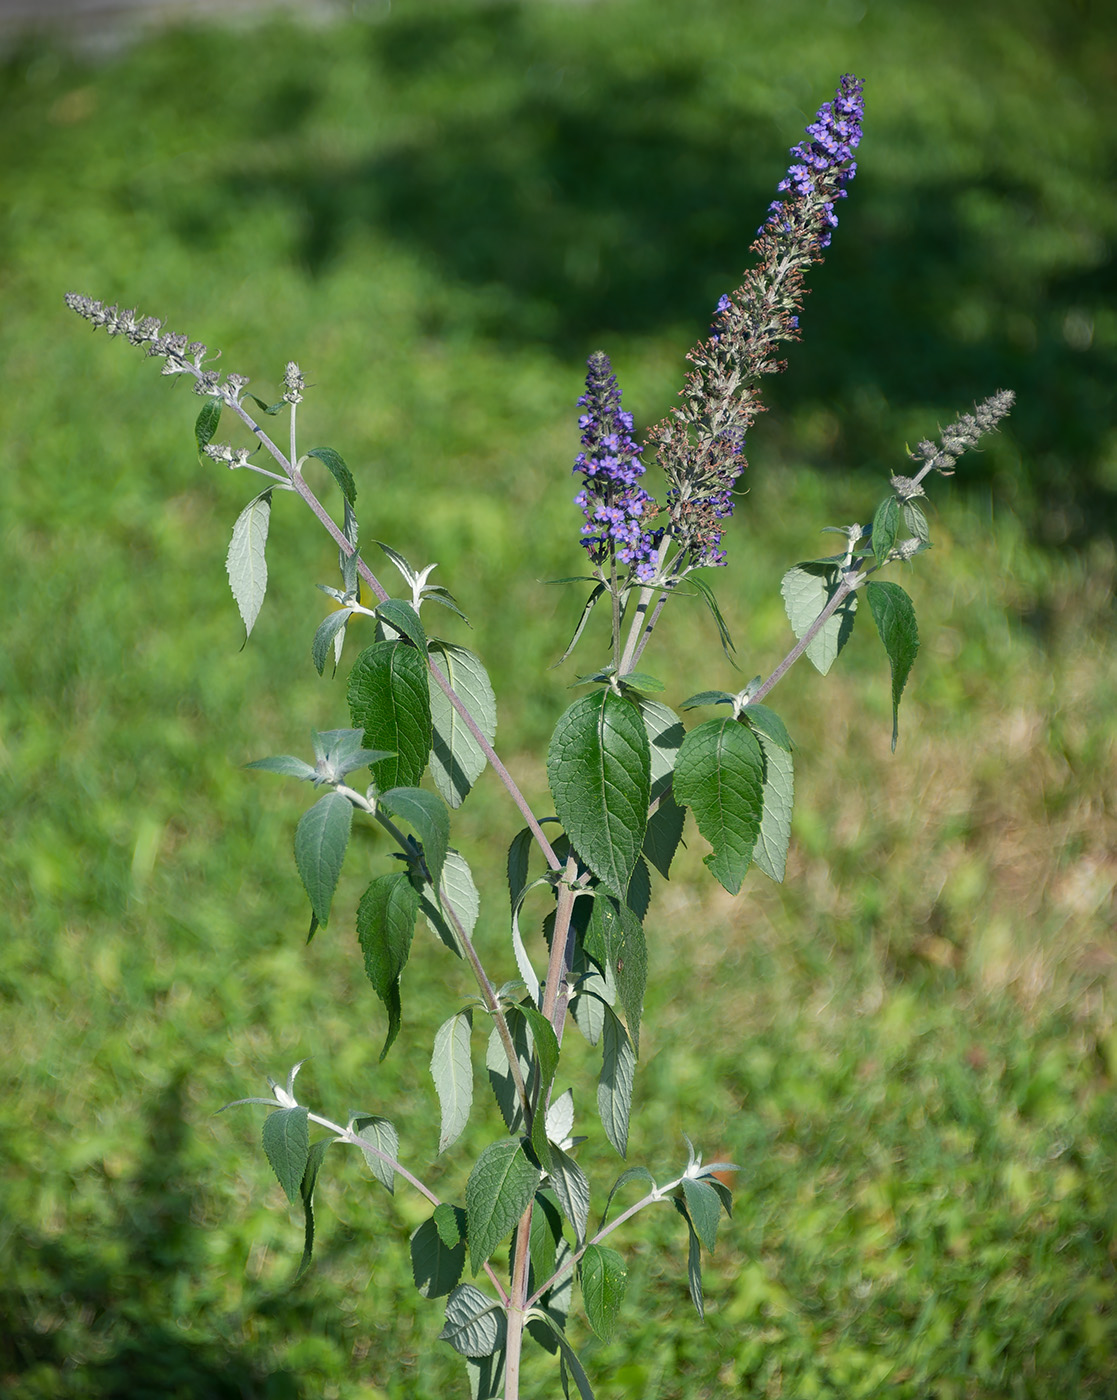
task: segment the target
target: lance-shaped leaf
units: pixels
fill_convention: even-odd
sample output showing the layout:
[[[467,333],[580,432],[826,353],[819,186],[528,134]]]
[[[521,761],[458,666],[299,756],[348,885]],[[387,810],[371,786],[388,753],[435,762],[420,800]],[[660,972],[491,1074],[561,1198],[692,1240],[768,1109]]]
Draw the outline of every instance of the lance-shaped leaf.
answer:
[[[411,1237],[410,1248],[413,1275],[416,1286],[423,1297],[432,1298],[448,1295],[459,1282],[465,1265],[465,1241],[459,1237],[449,1246],[433,1217],[421,1224]]]
[[[404,600],[396,599],[387,599],[376,606],[377,617],[409,640],[422,656],[426,656],[428,643],[418,615],[412,604]]]
[[[296,1281],[302,1276],[311,1262],[315,1233],[315,1226],[313,1210],[313,1195],[322,1161],[326,1151],[333,1141],[329,1138],[324,1138],[313,1144],[310,1148],[306,1167],[300,1189],[300,1193],[304,1211],[304,1248],[299,1267],[295,1276]]]
[[[929,527],[925,514],[921,507],[913,500],[903,502],[902,515],[904,523],[911,536],[917,539],[923,546],[929,546],[930,542]]]
[[[594,1400],[594,1394],[586,1373],[576,1353],[567,1339],[565,1333],[556,1321],[545,1309],[533,1308],[526,1314],[530,1321],[538,1320],[551,1330],[561,1355],[562,1367],[568,1369],[578,1389],[580,1400]],[[564,1373],[562,1379],[564,1395],[569,1395]]]
[[[323,927],[327,924],[331,905],[350,836],[353,808],[348,799],[337,792],[330,792],[306,812],[299,821],[295,836],[295,857],[298,870],[309,898],[315,919]]]
[[[824,562],[806,562],[796,566],[785,574],[781,584],[781,592],[789,620],[796,637],[801,639],[815,622],[841,583],[841,571],[835,564]],[[842,602],[811,641],[806,650],[807,657],[822,675],[827,673],[852,632],[857,603],[857,594],[851,593]]]
[[[517,1131],[523,1123],[522,1105],[498,1028],[494,1026],[489,1038],[486,1053],[486,1067],[492,1088],[503,1118],[510,1131]],[[527,1085],[530,1080],[532,1065],[532,1044],[523,1010],[513,1006],[505,1012],[522,1082]]]
[[[574,1228],[574,1237],[580,1246],[585,1237],[585,1227],[589,1217],[589,1183],[584,1172],[569,1154],[552,1142],[546,1152],[550,1162],[549,1182],[563,1214]]]
[[[448,914],[452,911],[467,936],[471,935],[479,915],[479,895],[468,864],[463,856],[455,850],[449,848],[444,859],[437,903],[429,886],[424,886],[421,899],[422,911],[432,929],[445,944],[460,957],[464,957],[464,949],[457,929]]]
[[[622,1257],[617,1251],[602,1245],[589,1245],[583,1255],[580,1266],[583,1303],[590,1326],[602,1341],[608,1342],[612,1337],[627,1285],[627,1270]]]
[[[307,455],[322,461],[341,489],[346,500],[351,506],[355,506],[356,498],[356,487],[351,472],[339,453],[329,448],[314,448]]]
[[[406,872],[398,871],[378,877],[371,882],[358,907],[357,930],[364,957],[366,973],[375,990],[387,1009],[389,1021],[387,1036],[379,1059],[385,1057],[399,1031],[401,1020],[400,978],[408,958],[419,906],[419,897]]]
[[[350,1125],[352,1130],[361,1141],[361,1151],[372,1174],[387,1190],[390,1194],[394,1194],[395,1167],[383,1158],[390,1158],[393,1163],[398,1161],[399,1145],[399,1135],[394,1125],[387,1119],[373,1115],[354,1115]]]
[[[451,1017],[440,1027],[436,1035],[430,1066],[440,1104],[441,1127],[438,1151],[442,1152],[460,1136],[468,1120],[473,1098],[473,1083],[470,1050],[471,1012],[463,1011]]]
[[[338,633],[343,629],[353,613],[352,608],[340,608],[328,615],[317,628],[312,643],[312,659],[319,675],[323,674],[325,665]]]
[[[260,611],[266,593],[268,576],[265,552],[270,520],[271,489],[267,489],[248,504],[235,521],[227,556],[226,567],[231,589],[246,630],[246,639],[250,635]]]
[[[440,883],[449,840],[449,817],[446,807],[437,795],[415,787],[396,787],[382,794],[380,802],[391,814],[409,823],[415,830],[422,844],[424,861],[432,884],[437,888]]]
[[[486,1147],[471,1173],[466,1186],[467,1227],[471,1267],[474,1273],[489,1259],[502,1239],[510,1233],[528,1206],[539,1183],[539,1171],[528,1159],[518,1139],[509,1138]]]
[[[484,768],[487,760],[478,742],[437,682],[430,676],[429,684],[433,734],[431,776],[440,794],[451,808],[459,807]],[[430,648],[431,657],[465,705],[490,745],[494,740],[497,726],[496,703],[489,677],[479,658],[465,648],[436,641]]]
[[[529,1252],[533,1278],[531,1292],[551,1278],[555,1270],[557,1247],[562,1240],[562,1217],[561,1212],[552,1194],[544,1190],[538,1190],[535,1195],[529,1238]]]
[[[626,1155],[628,1128],[634,1077],[635,1057],[631,1043],[623,1025],[611,1009],[606,1007],[602,1037],[603,1061],[597,1094],[599,1114],[608,1139],[622,1158]]]
[[[247,769],[257,769],[297,778],[301,780],[312,781],[317,777],[317,771],[315,767],[296,757],[288,755],[283,755],[252,761],[243,765]]]
[[[454,1288],[447,1299],[445,1324],[438,1339],[446,1341],[463,1356],[478,1358],[489,1356],[503,1345],[506,1328],[505,1319],[496,1301],[471,1284],[466,1283]]]
[[[891,747],[895,752],[898,733],[898,709],[903,690],[919,647],[918,631],[912,602],[902,587],[894,583],[870,581],[866,586],[870,608],[878,631],[890,660],[892,686],[893,725]]]
[[[791,753],[765,733],[758,733],[764,761],[763,813],[753,855],[754,863],[772,880],[782,883],[786,867],[786,858],[790,839],[794,792],[793,762]]]
[[[874,514],[871,530],[871,540],[873,551],[878,561],[882,563],[886,561],[894,546],[900,522],[900,505],[895,496],[889,496],[880,502]]]
[[[391,752],[393,756],[370,765],[378,789],[418,786],[431,751],[431,716],[425,657],[405,641],[383,641],[366,648],[356,659],[348,681],[348,700],[354,727],[363,729],[365,746]]]
[[[219,425],[222,408],[222,403],[217,400],[208,400],[203,406],[197,417],[195,425],[195,435],[198,454],[200,463],[202,463],[204,449],[212,440]]]
[[[683,1202],[675,1197],[673,1203],[676,1209],[686,1222],[688,1231],[688,1287],[692,1301],[700,1319],[704,1319],[704,1304],[701,1271],[701,1244]]]
[[[647,974],[647,956],[645,939],[641,921],[630,907],[599,892],[593,903],[593,910],[585,938],[585,947],[588,954],[612,973],[627,1020],[634,1051],[638,1054],[640,1025]]]
[[[306,1106],[297,1105],[272,1112],[264,1121],[262,1135],[266,1156],[289,1201],[294,1205],[300,1201],[302,1184],[309,1156],[308,1110]]]
[[[548,752],[548,775],[559,818],[576,851],[609,890],[623,899],[641,848],[650,797],[650,754],[646,731],[639,710],[630,702],[605,689],[583,697],[572,704],[558,722]]]
[[[617,1179],[610,1191],[601,1222],[603,1226],[606,1220],[613,1200],[618,1191],[633,1180],[639,1180],[649,1184],[653,1192],[657,1190],[655,1180],[647,1167],[635,1166],[625,1170]]]
[[[504,1374],[506,1354],[504,1347],[500,1347],[495,1353],[478,1358],[468,1357],[464,1358],[470,1387],[470,1400],[501,1400],[504,1395]]]
[[[721,884],[732,894],[738,893],[753,855],[762,816],[764,766],[759,741],[747,726],[728,718],[708,721],[689,732],[680,751],[674,775],[674,792],[679,801],[692,808],[700,831],[714,849],[704,861]]]
[[[779,747],[789,752],[792,748],[792,743],[785,725],[779,715],[768,707],[761,704],[749,704],[741,710],[740,718],[760,735],[766,735]]]
[[[696,573],[691,573],[688,578],[689,583],[695,587],[706,603],[715,621],[723,652],[732,665],[732,657],[735,647],[713,591],[709,584]]]
[[[710,1183],[692,1177],[683,1177],[682,1188],[689,1218],[699,1239],[710,1252],[714,1251],[721,1211],[721,1202],[719,1196]]]

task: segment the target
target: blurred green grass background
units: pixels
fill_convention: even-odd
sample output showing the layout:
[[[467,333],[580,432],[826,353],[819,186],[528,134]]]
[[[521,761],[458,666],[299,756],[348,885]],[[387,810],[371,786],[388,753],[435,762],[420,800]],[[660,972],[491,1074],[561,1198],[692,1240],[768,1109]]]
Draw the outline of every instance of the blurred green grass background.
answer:
[[[867,138],[828,262],[813,273],[803,332],[752,439],[747,484],[716,585],[741,653],[734,673],[695,604],[678,603],[647,661],[683,696],[769,670],[789,642],[777,584],[786,566],[822,550],[817,527],[867,517],[904,447],[1002,385],[1020,396],[1005,432],[933,494],[935,551],[904,573],[925,637],[890,756],[888,672],[872,630],[860,631],[828,679],[804,671],[772,695],[799,745],[797,817],[786,885],[753,876],[737,901],[710,887],[695,836],[652,908],[649,1004],[630,1157],[665,1175],[684,1161],[682,1135],[741,1164],[736,1211],[707,1270],[707,1323],[690,1313],[678,1221],[648,1216],[625,1236],[631,1286],[618,1339],[605,1348],[574,1324],[602,1397],[1025,1397],[1117,1395],[1115,1241],[1115,561],[1114,30],[1101,5],[714,1],[366,6],[333,25],[170,30],[94,63],[44,41],[9,49],[0,66],[4,646],[0,658],[4,906],[0,1386],[12,1397],[431,1397],[465,1393],[465,1380],[410,1282],[405,1241],[422,1214],[404,1191],[389,1200],[355,1161],[327,1160],[315,1271],[291,1288],[302,1235],[261,1155],[255,1111],[212,1112],[309,1055],[300,1084],[324,1112],[383,1111],[398,1121],[407,1157],[444,1195],[461,1199],[467,1156],[436,1161],[427,1058],[435,1027],[469,987],[431,939],[418,938],[398,1049],[379,1067],[382,1013],[360,970],[349,914],[384,850],[361,836],[326,932],[304,949],[305,905],[289,853],[302,793],[238,766],[261,754],[305,750],[308,729],[346,723],[342,686],[314,676],[308,646],[337,555],[289,499],[275,503],[269,601],[247,650],[224,582],[224,543],[252,482],[196,464],[190,430],[199,402],[62,308],[67,289],[135,306],[209,343],[266,398],[291,357],[316,385],[300,412],[304,445],[333,445],[356,470],[363,530],[438,568],[464,608],[502,700],[498,747],[530,795],[547,806],[540,754],[573,673],[546,669],[566,644],[581,598],[538,582],[580,568],[570,466],[585,354],[608,349],[640,426],[663,415],[717,296],[734,285],[792,143],[844,70],[866,78]],[[502,854],[516,827],[488,776],[461,812],[455,837],[484,885],[481,941],[504,975]],[[580,1155],[599,1194],[620,1169],[593,1129],[591,1057],[570,1067],[593,1138]],[[528,1394],[557,1393],[550,1358],[531,1359]],[[485,1142],[480,1112],[463,1146]]]

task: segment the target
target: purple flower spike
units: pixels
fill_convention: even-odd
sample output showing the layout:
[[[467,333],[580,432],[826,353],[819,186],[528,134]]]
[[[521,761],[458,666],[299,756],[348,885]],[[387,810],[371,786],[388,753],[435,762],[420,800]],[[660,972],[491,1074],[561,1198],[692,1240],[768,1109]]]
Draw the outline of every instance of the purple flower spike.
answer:
[[[852,155],[861,141],[864,106],[862,95],[863,82],[850,75],[844,75],[833,101],[824,103],[806,130],[807,139],[791,149],[793,161],[785,178],[777,187],[779,191],[790,193],[807,207],[802,211],[822,226],[817,235],[818,249],[827,247],[838,221],[833,202],[846,196],[846,186],[856,173],[857,165]],[[777,200],[770,207],[766,226],[782,233],[794,232],[795,217],[789,204]]]
[[[663,531],[646,531],[643,521],[656,510],[656,503],[637,483],[646,470],[639,458],[643,447],[632,438],[633,416],[621,408],[621,393],[607,355],[597,351],[589,357],[585,393],[579,398],[582,451],[576,456],[574,470],[583,474],[584,486],[574,500],[583,510],[582,542],[596,565],[605,562],[611,551],[621,563],[631,566],[637,579],[645,583],[655,576],[658,543]]]

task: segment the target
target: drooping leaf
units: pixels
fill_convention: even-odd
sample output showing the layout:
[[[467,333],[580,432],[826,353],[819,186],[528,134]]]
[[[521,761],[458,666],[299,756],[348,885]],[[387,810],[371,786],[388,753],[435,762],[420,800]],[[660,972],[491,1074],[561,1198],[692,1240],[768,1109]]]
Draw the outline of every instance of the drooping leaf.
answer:
[[[289,1201],[294,1205],[300,1202],[302,1184],[309,1156],[308,1108],[303,1104],[277,1110],[265,1117],[262,1133],[264,1150],[270,1164]]]
[[[535,1206],[532,1216],[529,1239],[529,1252],[534,1281],[532,1291],[547,1281],[554,1272],[558,1244],[562,1239],[562,1217],[560,1209],[551,1193],[544,1190],[538,1190],[535,1195]]]
[[[585,627],[594,606],[607,590],[605,584],[598,582],[591,592],[579,620],[571,640],[563,654],[551,669],[562,665],[572,653]],[[555,583],[588,581],[580,577],[551,580],[548,582]]]
[[[717,1193],[709,1183],[695,1178],[683,1177],[682,1188],[689,1218],[701,1242],[710,1252],[714,1251],[721,1212],[721,1202]]]
[[[763,813],[753,855],[754,863],[770,878],[778,883],[784,879],[787,852],[790,840],[794,792],[793,760],[791,753],[763,732],[759,737],[764,762]]]
[[[470,1033],[472,1025],[472,1013],[463,1011],[451,1017],[440,1027],[436,1035],[430,1066],[440,1105],[441,1125],[438,1152],[442,1152],[460,1136],[468,1120],[473,1098],[473,1081],[470,1054]]]
[[[617,1179],[610,1191],[602,1218],[603,1225],[608,1216],[608,1212],[616,1193],[633,1180],[640,1180],[648,1183],[654,1192],[657,1186],[651,1172],[644,1166],[635,1166],[625,1170]]]
[[[329,614],[317,628],[312,643],[312,659],[319,675],[323,674],[326,661],[334,645],[336,636],[344,628],[354,611],[349,608],[340,608]]]
[[[880,563],[886,561],[895,543],[900,521],[900,505],[895,496],[889,496],[880,502],[874,514],[871,530],[871,541],[874,554]]]
[[[296,1281],[303,1275],[311,1262],[315,1233],[315,1227],[313,1209],[313,1195],[322,1161],[327,1149],[333,1140],[325,1137],[313,1144],[310,1148],[306,1167],[300,1189],[300,1193],[304,1211],[304,1249],[298,1269],[295,1276]]]
[[[642,847],[643,853],[665,879],[669,877],[670,867],[681,841],[685,822],[685,809],[674,800],[673,791],[667,790],[662,795],[656,810],[649,818]]]
[[[921,506],[913,500],[903,502],[902,511],[903,521],[910,535],[918,540],[924,545],[929,545],[930,541],[929,527],[926,516]]]
[[[467,1228],[471,1267],[474,1274],[491,1256],[502,1239],[510,1233],[528,1206],[539,1183],[539,1172],[528,1159],[518,1139],[510,1138],[498,1141],[485,1149],[471,1172],[466,1189]]]
[[[611,892],[623,898],[641,848],[650,797],[650,752],[644,724],[637,706],[605,689],[576,700],[558,721],[548,751],[548,775],[559,818],[578,854]]]
[[[634,1051],[638,1054],[640,1025],[647,974],[647,957],[644,933],[640,920],[631,908],[599,892],[593,903],[593,910],[585,938],[585,950],[612,973],[625,1013]]]
[[[231,589],[246,630],[246,639],[251,633],[265,597],[268,578],[266,558],[266,545],[270,521],[271,488],[251,500],[235,521],[226,561],[226,567]]]
[[[480,898],[468,864],[463,856],[455,850],[449,848],[444,859],[437,904],[430,888],[424,885],[421,900],[422,910],[430,926],[446,945],[460,957],[464,956],[464,950],[457,929],[444,911],[449,910],[456,916],[467,936],[471,936],[479,915]]]
[[[358,907],[357,932],[364,955],[366,974],[388,1011],[389,1027],[380,1059],[384,1058],[398,1034],[401,1021],[400,978],[408,958],[420,899],[406,872],[398,871],[375,878],[368,887]]]
[[[693,810],[700,832],[714,849],[704,860],[713,874],[732,895],[738,892],[753,855],[762,815],[764,766],[759,741],[748,727],[729,717],[704,723],[688,733],[680,751],[674,775],[674,796]]]
[[[730,664],[734,665],[732,658],[735,647],[713,591],[709,584],[696,573],[691,573],[687,580],[696,588],[708,607],[714,619],[723,651]]]
[[[511,904],[515,908],[526,889],[528,881],[529,860],[533,839],[530,829],[525,827],[519,831],[510,844],[507,857],[507,875]]]
[[[428,641],[417,612],[412,604],[405,600],[389,598],[378,604],[375,610],[378,619],[398,632],[410,642],[424,658],[427,653]]]
[[[348,844],[352,822],[353,807],[347,798],[335,791],[327,794],[304,813],[297,826],[295,836],[295,861],[319,926],[326,927],[334,893]]]
[[[339,486],[347,502],[355,507],[357,493],[355,483],[350,470],[339,453],[329,448],[314,448],[306,456],[317,458],[324,464]]]
[[[602,1245],[589,1245],[583,1255],[580,1266],[583,1303],[590,1325],[601,1340],[607,1342],[611,1340],[627,1285],[627,1270],[622,1257],[617,1251]]]
[[[517,1131],[523,1124],[522,1107],[503,1042],[495,1025],[489,1037],[486,1054],[486,1066],[492,1088],[503,1118],[510,1131]],[[525,1085],[529,1083],[532,1063],[532,1047],[525,1016],[520,1008],[512,1007],[505,1012],[521,1077]]]
[[[395,1169],[376,1152],[383,1153],[394,1161],[399,1161],[399,1135],[393,1124],[387,1119],[373,1115],[355,1115],[351,1123],[352,1130],[365,1145],[378,1151],[367,1150],[362,1144],[361,1150],[367,1164],[374,1177],[385,1187],[390,1194],[394,1194]]]
[[[470,1400],[501,1400],[505,1393],[504,1386],[505,1351],[502,1347],[492,1354],[478,1358],[468,1357],[464,1358],[470,1387]]]
[[[891,747],[895,753],[898,734],[898,709],[903,690],[919,647],[918,630],[912,601],[903,588],[894,583],[870,581],[866,586],[869,604],[876,626],[889,658],[892,682],[893,725]]]
[[[475,737],[434,678],[429,677],[430,702],[433,728],[431,776],[439,792],[451,808],[459,807],[488,762]],[[455,692],[468,708],[490,745],[494,741],[497,727],[496,703],[489,677],[480,659],[467,649],[444,642],[433,642],[430,648],[432,658],[446,677]]]
[[[628,1128],[634,1077],[635,1057],[631,1043],[623,1025],[611,1009],[606,1007],[602,1035],[603,1061],[597,1094],[598,1108],[603,1127],[611,1144],[622,1158],[626,1155]]]
[[[216,433],[220,420],[222,408],[222,403],[217,400],[208,400],[203,406],[197,417],[195,425],[195,436],[199,461],[202,462],[204,449],[212,440]]]
[[[820,615],[841,582],[841,571],[834,563],[806,562],[793,567],[783,578],[781,588],[789,621],[797,638],[802,639]],[[827,673],[851,634],[857,605],[856,592],[846,597],[812,640],[806,650],[807,657],[822,675]]]
[[[676,1209],[686,1222],[688,1231],[688,1287],[693,1304],[700,1319],[704,1319],[704,1303],[701,1272],[701,1245],[683,1202],[676,1198],[672,1201]]]
[[[449,839],[449,817],[446,807],[437,795],[415,787],[395,787],[381,794],[380,802],[391,814],[409,823],[415,830],[422,844],[423,860],[435,889],[439,887]]]
[[[778,714],[765,705],[759,704],[749,704],[742,709],[740,717],[759,735],[766,735],[778,746],[788,752],[792,750],[792,743],[786,727]]]
[[[466,1282],[454,1288],[447,1299],[445,1324],[438,1338],[447,1342],[462,1355],[477,1358],[489,1356],[503,1345],[506,1328],[504,1316],[495,1300],[473,1285]]]
[[[565,1333],[553,1317],[549,1316],[546,1310],[538,1307],[529,1310],[528,1319],[538,1319],[551,1330],[561,1355],[563,1366],[569,1369],[577,1387],[581,1400],[595,1400],[594,1393],[584,1369],[576,1353],[566,1337]],[[569,1393],[563,1377],[564,1395]]]
[[[538,1096],[541,1102],[546,1101],[559,1061],[559,1046],[554,1029],[550,1021],[535,1006],[525,1005],[522,1009],[529,1025],[542,1083]]]
[[[417,787],[430,755],[432,733],[426,659],[413,647],[402,641],[382,641],[365,648],[354,663],[348,682],[348,700],[354,727],[363,729],[367,748],[389,750],[393,756],[371,765],[375,782],[382,791],[395,787]]]
[[[419,1292],[425,1299],[448,1295],[459,1282],[464,1268],[466,1247],[463,1239],[457,1239],[453,1245],[447,1245],[435,1221],[433,1217],[423,1222],[411,1236],[410,1247],[413,1277]]]

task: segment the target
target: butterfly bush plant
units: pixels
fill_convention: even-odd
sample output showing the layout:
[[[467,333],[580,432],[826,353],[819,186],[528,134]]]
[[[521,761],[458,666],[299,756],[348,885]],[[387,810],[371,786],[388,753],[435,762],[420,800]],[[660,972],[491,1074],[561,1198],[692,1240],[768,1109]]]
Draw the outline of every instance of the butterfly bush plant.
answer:
[[[823,258],[854,171],[863,118],[862,82],[847,75],[810,125],[751,248],[752,264],[740,286],[718,301],[710,331],[692,350],[679,404],[639,442],[607,356],[590,355],[575,468],[592,589],[570,648],[579,642],[591,609],[604,600],[611,614],[611,651],[557,723],[545,758],[555,815],[537,816],[494,749],[497,705],[481,659],[431,632],[431,603],[458,611],[452,595],[387,545],[378,546],[404,581],[394,597],[360,550],[355,479],[335,449],[300,451],[296,420],[307,382],[296,362],[286,366],[277,403],[246,393],[247,378],[215,369],[206,347],[150,319],[74,294],[66,302],[87,321],[142,348],[205,400],[194,431],[204,457],[266,478],[235,523],[226,566],[247,634],[253,630],[267,587],[265,548],[274,498],[299,495],[338,546],[341,580],[309,648],[318,673],[341,662],[347,625],[358,614],[375,619],[375,640],[355,658],[347,680],[349,727],[312,734],[313,758],[267,757],[247,765],[310,783],[316,795],[295,828],[295,860],[310,903],[310,935],[327,923],[354,821],[374,821],[390,835],[396,858],[374,871],[355,914],[365,970],[387,1018],[382,1059],[400,1035],[404,974],[420,918],[471,971],[477,996],[440,1024],[430,1064],[440,1111],[438,1152],[451,1148],[473,1108],[473,1053],[481,1053],[503,1125],[468,1170],[458,1200],[441,1200],[411,1167],[391,1119],[371,1113],[336,1120],[296,1097],[296,1067],[267,1096],[238,1101],[266,1106],[262,1147],[289,1201],[305,1211],[304,1269],[312,1257],[314,1189],[331,1145],[354,1146],[389,1193],[400,1180],[430,1203],[430,1214],[409,1242],[415,1283],[424,1297],[446,1300],[442,1338],[465,1359],[473,1397],[518,1397],[524,1334],[556,1357],[564,1392],[593,1393],[566,1331],[576,1292],[592,1331],[607,1340],[623,1304],[627,1268],[615,1245],[633,1215],[668,1202],[686,1227],[690,1298],[702,1315],[701,1249],[713,1250],[732,1164],[704,1161],[692,1147],[674,1177],[659,1181],[641,1164],[623,1170],[597,1209],[575,1149],[584,1139],[570,1088],[561,1088],[563,1043],[572,1028],[601,1052],[596,1114],[607,1141],[624,1158],[645,988],[649,866],[667,878],[691,811],[714,879],[736,895],[752,863],[777,882],[784,876],[793,798],[792,740],[766,697],[802,654],[825,674],[848,639],[864,598],[891,665],[893,722],[919,643],[912,603],[901,586],[878,575],[929,547],[923,490],[1008,413],[1014,396],[1002,390],[910,453],[913,474],[893,476],[869,523],[845,526],[837,554],[793,566],[781,584],[795,644],[772,671],[735,694],[705,689],[678,707],[721,711],[688,730],[662,699],[663,684],[639,668],[663,608],[683,589],[703,595],[727,648],[725,625],[704,571],[726,564],[723,540],[763,377],[781,370],[780,345],[797,340],[806,271]],[[466,856],[451,844],[450,817],[489,764],[524,820],[507,854],[510,948],[476,942],[480,901]],[[322,462],[341,492],[338,520],[313,493],[301,470],[311,456]],[[215,440],[226,414],[254,434],[253,448]],[[541,930],[522,917],[529,892],[541,891],[551,904]],[[658,501],[643,484],[652,458],[665,487]],[[639,1182],[641,1195],[621,1210],[622,1193]],[[268,416],[284,422],[286,437],[264,429]]]

